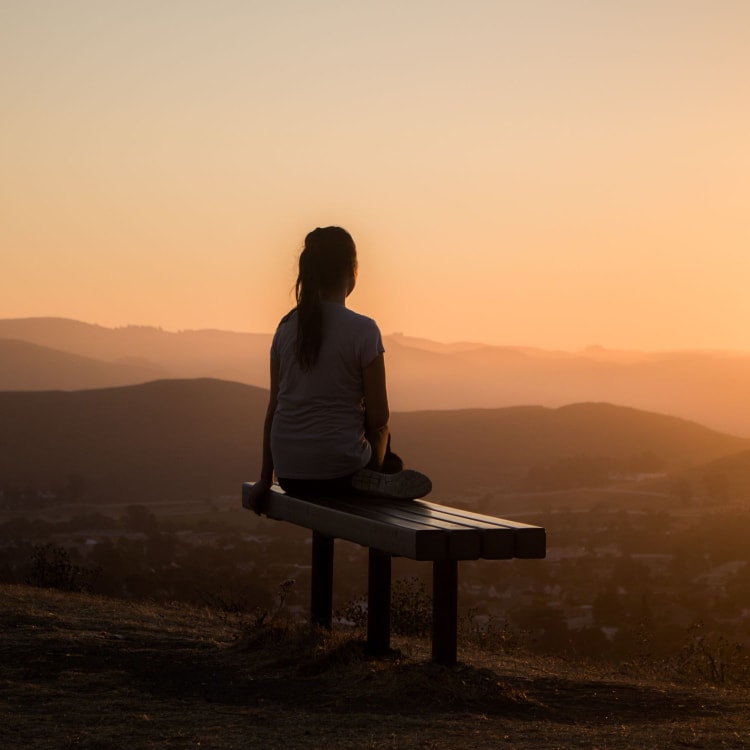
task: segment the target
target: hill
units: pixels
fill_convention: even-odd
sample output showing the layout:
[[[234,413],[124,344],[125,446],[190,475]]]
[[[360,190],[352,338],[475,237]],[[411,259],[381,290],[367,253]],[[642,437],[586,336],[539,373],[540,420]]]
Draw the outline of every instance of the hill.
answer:
[[[701,481],[705,482],[706,478],[714,478],[714,483],[718,480],[718,484],[715,488],[719,494],[728,497],[750,497],[750,451],[746,450],[737,453],[722,457],[698,468],[693,468],[684,472],[683,477],[697,484]]]
[[[508,746],[521,750],[580,747],[600,748],[747,747],[750,709],[746,692],[670,683],[663,677],[645,676],[632,665],[623,665],[614,673],[572,662],[479,650],[464,641],[457,667],[439,667],[426,661],[427,643],[416,639],[394,641],[402,652],[391,660],[367,661],[359,641],[351,635],[317,633],[289,627],[262,628],[206,610],[138,604],[19,586],[0,586],[0,658],[3,664],[3,699],[0,714],[4,744],[15,749],[56,750],[69,747],[103,750],[200,747],[221,750],[233,748],[430,748],[441,750]]]
[[[517,407],[493,410],[466,410],[450,412],[423,412],[392,415],[393,430],[398,439],[394,444],[394,450],[404,443],[410,465],[429,466],[436,484],[458,490],[463,486],[505,486],[526,476],[529,470],[549,468],[562,463],[589,458],[607,471],[623,473],[631,467],[634,472],[656,468],[660,471],[670,471],[678,467],[699,464],[746,448],[749,441],[717,433],[685,420],[609,404],[583,403],[552,409],[541,407]]]
[[[137,502],[238,493],[242,481],[255,478],[259,470],[262,425],[268,392],[251,386],[210,379],[156,381],[136,386],[73,392],[0,392],[0,481],[7,486],[57,489],[71,481],[85,494],[98,499]],[[585,456],[610,459],[610,467],[626,467],[643,460],[657,462],[661,469],[699,464],[748,449],[750,441],[724,435],[683,420],[605,404],[578,404],[556,409],[525,407],[501,409],[396,413],[392,417],[395,450],[406,458],[408,465],[421,468],[433,477],[436,498],[446,498],[460,490],[517,487],[531,469]]]
[[[107,362],[53,349],[19,340],[3,339],[0,343],[0,391],[73,390],[120,386],[146,382],[165,377],[168,373],[156,366],[132,362]]]
[[[750,354],[712,351],[643,352],[609,350],[598,346],[576,352],[550,351],[525,347],[491,346],[468,342],[446,344],[395,334],[384,336],[391,404],[395,411],[416,411],[436,409],[496,408],[530,404],[553,407],[580,402],[606,402],[686,418],[728,433],[750,437]],[[132,326],[112,329],[59,318],[0,319],[0,339],[21,341],[106,364],[136,366],[131,383],[143,382],[141,367],[165,377],[185,378],[208,377],[267,387],[270,333],[237,333],[213,330],[169,332],[157,328]],[[74,370],[63,361],[58,371],[48,351],[44,379],[38,378],[35,364],[16,361],[15,373],[27,372],[28,380],[19,387],[23,390],[100,388],[125,384],[103,366],[97,373],[90,363],[82,364],[80,380],[76,380]],[[18,377],[9,380],[0,358],[0,390],[19,389]]]
[[[241,482],[258,471],[257,445],[267,401],[267,391],[240,384],[214,380],[169,380],[119,388],[69,392],[0,392],[0,476],[5,484],[46,489],[59,487],[74,476],[77,484],[98,498],[138,503],[170,498],[198,497],[237,492]]]
[[[197,331],[167,332],[155,327],[133,326],[112,329],[61,318],[0,319],[0,339],[20,340],[50,349],[110,364],[136,364],[171,377],[185,378],[206,377],[242,382],[268,387],[268,354],[272,336],[265,334],[237,333],[211,330]],[[81,383],[73,385],[54,385],[55,389],[81,390],[92,385]],[[8,390],[2,379],[3,370],[0,366],[0,390]],[[92,387],[108,387],[113,384],[102,380]],[[38,389],[30,386],[26,390]]]

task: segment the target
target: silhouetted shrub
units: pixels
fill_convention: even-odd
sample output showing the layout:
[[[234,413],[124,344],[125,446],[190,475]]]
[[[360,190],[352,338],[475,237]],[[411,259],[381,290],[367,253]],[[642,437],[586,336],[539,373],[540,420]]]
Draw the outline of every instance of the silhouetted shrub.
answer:
[[[398,635],[424,637],[430,632],[432,620],[432,598],[427,592],[424,583],[416,577],[405,579],[398,579],[392,584],[391,595],[391,631]],[[353,624],[355,628],[364,630],[367,626],[367,596],[350,601],[335,613],[338,619]]]
[[[97,575],[98,571],[81,567],[73,564],[68,550],[49,543],[48,544],[34,547],[31,562],[31,571],[27,580],[28,584],[36,587],[57,589],[65,591],[84,591],[89,588],[92,578]]]
[[[431,630],[432,616],[432,598],[427,592],[424,583],[417,578],[412,577],[408,579],[399,579],[394,582],[391,595],[391,626],[394,633],[407,636],[424,636]]]
[[[483,613],[477,608],[470,608],[464,617],[459,622],[459,633],[461,638],[465,639],[484,651],[488,651],[504,653],[515,653],[525,645],[526,635],[523,631],[513,629],[507,619],[498,617],[488,612]]]
[[[706,632],[703,621],[696,621],[688,628],[686,640],[680,653],[674,662],[678,673],[689,678],[698,679],[718,685],[733,683],[746,684],[750,671],[750,661],[744,651],[741,643],[732,642],[723,635],[715,632]]]

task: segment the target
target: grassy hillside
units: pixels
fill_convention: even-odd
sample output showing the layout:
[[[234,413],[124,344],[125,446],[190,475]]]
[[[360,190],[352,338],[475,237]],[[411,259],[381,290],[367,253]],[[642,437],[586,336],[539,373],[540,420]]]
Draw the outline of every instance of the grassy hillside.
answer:
[[[156,381],[136,386],[75,392],[2,392],[0,396],[0,484],[51,490],[76,476],[76,485],[95,499],[119,499],[133,502],[237,493],[242,481],[255,478],[259,470],[262,421],[268,392],[254,387],[214,379]],[[699,464],[748,449],[749,441],[724,435],[679,419],[603,404],[580,404],[557,409],[533,407],[447,412],[421,412],[393,414],[394,449],[405,457],[408,465],[421,468],[433,476],[436,496],[442,498],[459,489],[518,486],[530,468],[581,456],[606,457],[624,466],[647,453],[666,467]]]
[[[104,750],[202,747],[217,750],[248,748],[375,748],[437,750],[505,747],[527,750],[542,748],[743,748],[749,744],[750,705],[746,691],[717,690],[697,684],[673,684],[653,666],[644,670],[631,664],[610,673],[581,664],[480,649],[463,634],[457,667],[440,667],[427,662],[428,642],[416,639],[394,641],[401,654],[388,660],[367,661],[357,635],[315,633],[294,627],[252,628],[251,623],[205,610],[138,604],[17,586],[0,586],[0,659],[3,665],[0,716],[4,745],[15,750],[73,748]]]

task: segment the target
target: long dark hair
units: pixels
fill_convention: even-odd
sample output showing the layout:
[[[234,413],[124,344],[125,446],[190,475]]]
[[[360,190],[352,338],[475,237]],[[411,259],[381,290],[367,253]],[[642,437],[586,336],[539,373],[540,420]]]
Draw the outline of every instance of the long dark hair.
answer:
[[[355,275],[357,268],[356,247],[352,237],[347,231],[339,227],[316,228],[306,236],[303,250],[299,258],[299,271],[295,289],[297,305],[297,332],[296,353],[300,367],[304,370],[310,370],[315,366],[323,339],[321,295],[335,290],[348,278]]]

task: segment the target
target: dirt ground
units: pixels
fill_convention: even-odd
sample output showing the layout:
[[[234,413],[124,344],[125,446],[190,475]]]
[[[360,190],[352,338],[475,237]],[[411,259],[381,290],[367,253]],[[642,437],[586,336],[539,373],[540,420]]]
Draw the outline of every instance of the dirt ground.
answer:
[[[318,633],[291,627],[252,629],[245,623],[209,611],[139,604],[19,586],[0,586],[0,746],[15,750],[206,748],[221,750],[252,748],[326,748],[417,748],[421,750],[467,748],[597,748],[750,748],[750,697],[746,692],[702,686],[686,686],[537,657],[492,655],[473,648],[459,648],[459,665],[450,668],[429,663],[429,643],[415,640],[393,640],[401,654],[375,661],[366,658],[361,642],[350,635]]]

